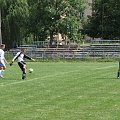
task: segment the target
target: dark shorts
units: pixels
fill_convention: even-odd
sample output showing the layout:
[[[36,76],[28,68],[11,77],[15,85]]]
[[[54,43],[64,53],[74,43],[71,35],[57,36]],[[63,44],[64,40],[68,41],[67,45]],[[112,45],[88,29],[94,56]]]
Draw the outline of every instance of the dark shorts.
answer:
[[[4,67],[5,66],[1,63],[0,62],[0,67]]]
[[[22,71],[23,71],[24,67],[24,65],[25,65],[27,64],[23,61],[19,62],[18,63],[18,64]]]

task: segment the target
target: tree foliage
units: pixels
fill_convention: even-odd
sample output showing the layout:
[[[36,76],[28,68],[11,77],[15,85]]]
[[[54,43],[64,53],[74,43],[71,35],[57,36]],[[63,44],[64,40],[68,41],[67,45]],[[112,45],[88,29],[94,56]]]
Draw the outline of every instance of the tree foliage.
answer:
[[[120,21],[119,23],[120,19],[120,1],[118,0],[95,0],[95,2],[93,6],[93,16],[89,18],[88,23],[89,24],[85,25],[85,33],[94,38],[96,37],[100,37],[104,39],[116,39],[120,38]]]
[[[9,48],[12,47],[12,43],[14,43],[21,44],[23,39],[30,36],[34,36],[34,40],[45,40],[49,35],[50,37],[51,43],[52,45],[53,36],[58,33],[62,33],[61,34],[66,36],[71,40],[77,41],[80,39],[81,35],[79,31],[81,24],[80,12],[83,12],[84,8],[84,0],[33,0],[0,0],[0,5],[2,16],[2,30],[3,42],[7,44]]]
[[[1,17],[2,21],[2,30],[3,42],[6,43],[8,48],[12,47],[12,44],[15,43],[20,44],[22,38],[22,34],[24,34],[22,30],[26,21],[26,17],[27,18],[29,14],[27,0],[2,0],[2,2],[0,2],[1,7],[2,19]]]
[[[83,4],[83,0],[63,0],[39,0],[39,2],[34,2],[30,8],[31,12],[30,21],[29,27],[28,27],[30,31],[29,30],[29,34],[30,32],[36,36],[37,36],[36,38],[40,39],[44,38],[43,39],[47,36],[50,36],[51,42],[52,43],[54,33],[55,34],[60,33],[68,36],[70,40],[76,40],[80,39],[80,35],[79,30],[81,25],[80,12],[82,12],[84,9]]]

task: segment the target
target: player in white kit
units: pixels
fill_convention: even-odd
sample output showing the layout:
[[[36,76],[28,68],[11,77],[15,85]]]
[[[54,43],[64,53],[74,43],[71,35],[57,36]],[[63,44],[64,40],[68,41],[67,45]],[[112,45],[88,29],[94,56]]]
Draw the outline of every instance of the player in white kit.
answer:
[[[22,79],[25,79],[26,77],[26,63],[24,62],[24,58],[26,58],[30,60],[35,61],[34,59],[30,57],[25,54],[25,49],[23,48],[21,48],[21,51],[16,54],[14,58],[13,57],[11,64],[10,62],[10,67],[12,65],[15,60],[17,60],[17,62],[19,66],[22,71]]]
[[[7,64],[6,58],[5,60],[4,54],[5,44],[1,44],[0,47],[0,76],[2,79],[3,77],[4,79],[3,74],[6,68],[5,61]]]

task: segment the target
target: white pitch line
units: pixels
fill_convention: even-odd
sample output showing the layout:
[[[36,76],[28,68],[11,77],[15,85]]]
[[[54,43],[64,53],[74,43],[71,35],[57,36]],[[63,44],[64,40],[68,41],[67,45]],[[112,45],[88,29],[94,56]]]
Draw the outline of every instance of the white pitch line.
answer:
[[[111,68],[115,66],[108,66],[104,67],[96,68],[97,69],[102,69]]]
[[[7,84],[1,84],[0,86],[6,86],[18,84],[28,82],[39,79],[43,79],[49,77],[49,76],[44,77],[46,76],[42,77],[35,78],[28,80],[24,80],[17,82],[15,82]],[[53,74],[53,76],[54,76],[54,75]]]
[[[80,70],[73,70],[75,71],[63,72],[58,73],[60,74],[49,75],[35,78],[27,80],[23,80],[18,82],[15,82],[7,84],[0,84],[1,88],[2,86],[6,86],[18,84],[28,82],[39,79],[44,79],[45,78],[57,76],[66,74],[79,71]]]
[[[70,73],[74,72],[78,72],[80,70],[73,70],[75,71],[63,72],[58,73],[60,74],[49,75],[35,78],[28,80],[23,80],[18,82],[14,82],[7,84],[0,84],[1,87],[6,86],[12,85],[19,84],[32,81],[34,80],[47,78],[50,77],[58,76]],[[115,66],[110,66],[108,67],[103,67],[94,69],[94,70],[99,69],[103,69],[113,67]]]

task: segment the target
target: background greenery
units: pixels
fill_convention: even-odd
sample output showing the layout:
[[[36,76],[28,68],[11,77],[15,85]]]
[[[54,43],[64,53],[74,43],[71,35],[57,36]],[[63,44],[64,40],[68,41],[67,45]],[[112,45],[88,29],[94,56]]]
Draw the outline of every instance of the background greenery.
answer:
[[[93,38],[112,39],[119,39],[120,37],[120,6],[120,2],[119,0],[113,1],[115,0],[93,0],[92,9],[92,16],[88,16],[88,19],[84,18],[84,14],[85,6],[86,1],[82,0],[43,0],[10,0],[0,0],[0,19],[2,34],[3,43],[5,43],[6,44],[8,49],[14,47],[17,45],[24,44],[28,44],[34,41],[45,41],[45,40],[49,35],[50,37],[50,44],[51,46],[53,40],[53,36],[57,33],[61,33],[63,36],[67,36],[67,38],[71,41],[73,41],[79,43],[83,38],[83,36],[87,34],[89,36]]]
[[[71,40],[77,41],[81,39],[81,35],[79,30],[81,26],[81,21],[80,14],[83,13],[84,7],[84,0],[57,0],[30,0],[0,0],[0,8],[2,24],[2,32],[3,42],[7,44],[7,48],[11,48],[15,44],[19,45],[26,42],[28,43],[32,40],[36,41],[37,40],[44,41],[49,35],[50,37],[50,44],[52,44],[53,39],[53,35],[57,33],[61,33],[61,34],[65,35]]]
[[[119,23],[120,19],[120,2],[119,0],[113,1],[115,0],[94,0],[93,5],[92,4],[93,11],[92,16],[89,16],[89,19],[84,24],[84,29],[83,31],[87,34],[93,38],[111,39],[120,39],[120,21]]]

